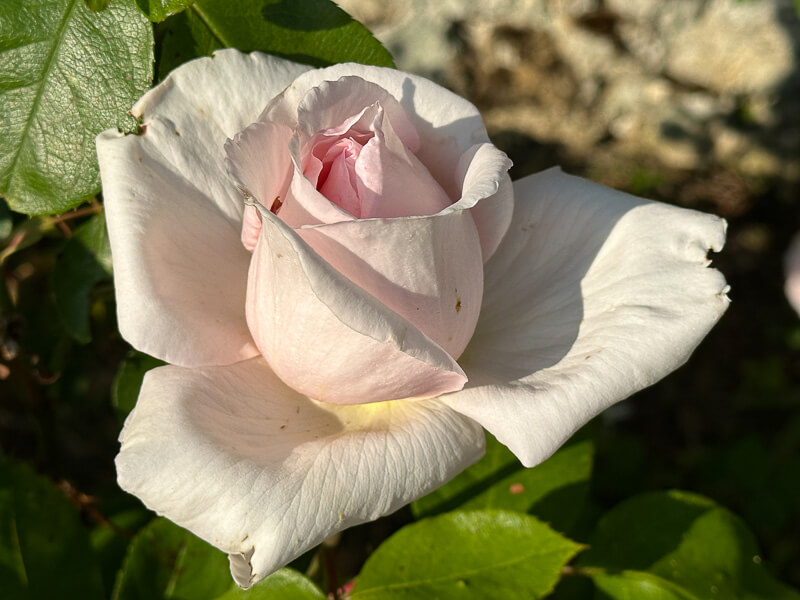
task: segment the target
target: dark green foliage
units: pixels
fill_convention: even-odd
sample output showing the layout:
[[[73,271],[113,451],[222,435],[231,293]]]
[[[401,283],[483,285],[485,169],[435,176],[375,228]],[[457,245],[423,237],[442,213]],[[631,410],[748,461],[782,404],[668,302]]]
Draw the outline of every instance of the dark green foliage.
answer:
[[[102,581],[98,564],[89,544],[88,533],[80,521],[77,511],[64,494],[51,483],[35,474],[26,467],[0,455],[0,588],[3,600],[49,600],[53,598],[79,598],[83,600],[104,599]]]
[[[113,382],[112,391],[112,403],[122,422],[133,408],[136,402],[143,379],[147,371],[165,363],[148,355],[135,351],[131,351],[121,364]]]
[[[128,554],[121,569],[113,596],[114,600],[235,600],[246,598],[253,600],[324,600],[323,594],[307,579],[298,573],[289,569],[283,569],[246,592],[241,591],[232,583],[226,555],[168,520],[159,518],[143,529],[130,545]]]
[[[103,214],[98,214],[75,230],[72,236],[67,242],[55,266],[52,276],[51,285],[58,313],[67,332],[79,342],[88,343],[91,339],[89,317],[92,288],[100,281],[110,279],[112,272],[111,255]]]
[[[545,521],[558,530],[569,531],[585,502],[592,470],[593,446],[591,441],[576,441],[561,449],[548,460],[534,469],[526,469],[509,450],[488,433],[486,455],[477,463],[459,475],[449,483],[412,504],[412,509],[417,517],[424,517],[455,509],[503,509],[532,514]]]
[[[232,47],[245,51],[257,50],[315,66],[325,66],[340,62],[354,62],[382,66],[394,66],[391,56],[363,25],[354,20],[330,0],[241,0],[233,3],[228,0],[199,0],[184,11],[161,24],[159,34],[163,36],[158,65],[158,78],[162,79],[175,67],[193,58],[209,55],[214,49]]]
[[[652,493],[631,498],[608,513],[599,523],[588,552],[581,556],[578,563],[592,573],[603,598],[715,598],[761,600],[800,600],[800,594],[778,583],[765,568],[753,535],[737,516],[706,498],[686,492],[673,491]]]

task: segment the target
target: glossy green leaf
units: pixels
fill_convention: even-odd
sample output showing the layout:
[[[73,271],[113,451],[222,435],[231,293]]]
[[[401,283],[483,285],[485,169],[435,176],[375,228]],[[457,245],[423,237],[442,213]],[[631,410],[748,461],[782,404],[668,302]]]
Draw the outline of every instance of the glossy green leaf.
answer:
[[[110,248],[103,214],[97,214],[75,230],[72,236],[67,242],[57,261],[52,274],[51,285],[58,314],[67,332],[79,342],[88,343],[91,339],[89,314],[91,299],[91,292],[95,284],[111,277],[112,271]]]
[[[330,0],[241,0],[233,3],[228,0],[197,0],[186,10],[163,22],[158,32],[164,36],[158,67],[159,76],[162,80],[170,70],[192,58],[209,55],[217,48],[232,47],[244,51],[258,50],[315,66],[324,66],[341,62],[354,62],[383,66],[394,66],[391,56],[376,38],[362,25],[354,20]]]
[[[174,14],[178,13],[185,9],[191,4],[193,0],[136,0],[136,3],[142,12],[153,22],[159,22]]]
[[[488,433],[486,454],[480,461],[459,475],[449,483],[412,504],[412,510],[417,517],[425,517],[455,509],[475,509],[494,508],[529,513],[549,523],[559,531],[566,531],[572,526],[585,502],[592,470],[593,454],[593,443],[588,440],[574,442],[562,448],[549,459],[535,468],[525,468],[508,449]]]
[[[594,577],[601,598],[625,599],[630,598],[651,598],[659,600],[716,598],[758,600],[800,600],[800,594],[777,582],[764,567],[754,537],[738,517],[706,498],[690,493],[674,491],[644,494],[625,501],[601,519],[587,553],[579,559],[579,567]]]
[[[352,600],[380,599],[385,600],[436,599],[440,600],[501,598],[508,600],[541,598],[550,593],[560,577],[563,567],[581,547],[562,536],[531,516],[498,510],[485,510],[449,513],[417,522],[402,529],[381,545],[368,560],[356,581]]]
[[[13,210],[30,214],[62,212],[79,204],[97,193],[100,186],[94,141],[97,134],[111,126],[130,132],[136,124],[127,111],[150,85],[153,66],[153,28],[131,1],[117,1],[101,12],[91,12],[82,0],[3,0],[0,4],[0,165],[0,195],[4,196]]]
[[[53,484],[35,474],[26,467],[0,455],[0,596],[5,600],[49,600],[53,598],[78,598],[89,600],[104,598],[100,570],[89,544],[88,532],[81,523],[76,509]]]
[[[130,547],[118,578],[113,598],[117,600],[240,600],[323,600],[324,596],[314,584],[300,574],[289,569],[282,569],[247,591],[242,591],[234,584],[230,574],[227,556],[223,553],[185,530],[165,519],[158,518],[138,533]]]
[[[130,351],[121,364],[112,384],[112,403],[122,421],[133,408],[138,398],[139,392],[145,373],[151,369],[166,364],[162,361],[137,351]]]

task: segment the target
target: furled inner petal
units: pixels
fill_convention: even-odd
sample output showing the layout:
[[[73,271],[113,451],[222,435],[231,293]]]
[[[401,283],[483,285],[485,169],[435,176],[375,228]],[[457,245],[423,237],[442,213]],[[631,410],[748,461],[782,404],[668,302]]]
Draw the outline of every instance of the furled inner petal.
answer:
[[[305,120],[313,129],[310,135],[337,122],[341,122],[367,104],[379,99],[388,108],[384,99],[370,97],[366,86],[359,88],[351,86],[352,92],[344,91],[338,120],[331,118],[323,111],[318,111],[312,106],[306,112],[304,104],[311,90],[334,84],[349,78],[360,80],[375,87],[398,102],[418,138],[418,148],[405,139],[403,129],[393,120],[393,125],[405,144],[422,162],[451,198],[457,197],[460,185],[453,176],[458,159],[474,144],[489,141],[478,109],[466,100],[427,79],[392,69],[349,63],[311,71],[299,77],[268,105],[261,117],[266,119],[293,124]],[[310,115],[317,115],[316,120],[300,116],[304,111]]]
[[[349,117],[342,124],[324,129],[314,134],[301,151],[300,161],[305,176],[323,196],[355,218],[400,217],[435,214],[453,202],[395,130],[394,121],[406,121],[397,116],[393,119],[379,100]],[[331,101],[323,96],[318,102]],[[416,141],[407,131],[406,138]],[[314,97],[318,98],[320,91],[314,90]],[[394,106],[395,113],[403,109],[398,106]],[[338,93],[339,89],[335,86],[332,93]]]

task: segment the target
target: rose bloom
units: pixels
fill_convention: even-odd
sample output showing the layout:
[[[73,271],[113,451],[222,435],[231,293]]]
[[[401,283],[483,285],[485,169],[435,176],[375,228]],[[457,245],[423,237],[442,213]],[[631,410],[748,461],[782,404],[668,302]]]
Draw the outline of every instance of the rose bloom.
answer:
[[[319,70],[263,54],[226,50],[181,66],[137,103],[131,112],[143,121],[139,136],[104,131],[97,142],[114,268],[120,332],[136,349],[171,363],[147,373],[136,406],[124,425],[117,465],[119,484],[150,507],[229,554],[233,577],[240,586],[249,587],[337,531],[390,513],[448,481],[483,455],[485,427],[530,467],[544,460],[595,414],[679,367],[727,308],[726,282],[705,257],[724,244],[725,222],[716,217],[632,197],[553,169],[510,183],[508,158],[490,143],[476,107],[424,78],[389,69],[347,63]]]

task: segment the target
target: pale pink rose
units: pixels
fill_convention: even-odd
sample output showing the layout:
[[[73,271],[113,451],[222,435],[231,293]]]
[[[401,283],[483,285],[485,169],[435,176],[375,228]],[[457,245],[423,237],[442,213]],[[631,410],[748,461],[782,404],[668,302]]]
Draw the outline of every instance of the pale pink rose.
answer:
[[[787,250],[784,261],[785,263],[785,284],[784,288],[787,299],[796,312],[800,315],[800,234],[796,234]]]
[[[724,277],[708,267],[707,252],[723,247],[726,224],[719,218],[629,196],[552,169],[510,184],[507,158],[489,142],[479,114],[472,104],[425,79],[393,70],[352,64],[316,69],[266,55],[228,50],[181,66],[133,107],[144,126],[141,135],[100,134],[97,143],[114,265],[120,332],[137,349],[172,363],[147,373],[136,407],[124,426],[117,464],[119,484],[152,508],[228,553],[235,582],[246,588],[339,530],[385,515],[443,484],[483,454],[484,426],[530,467],[542,461],[594,415],[680,366],[728,306]]]

